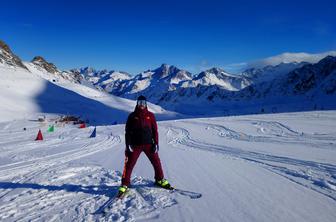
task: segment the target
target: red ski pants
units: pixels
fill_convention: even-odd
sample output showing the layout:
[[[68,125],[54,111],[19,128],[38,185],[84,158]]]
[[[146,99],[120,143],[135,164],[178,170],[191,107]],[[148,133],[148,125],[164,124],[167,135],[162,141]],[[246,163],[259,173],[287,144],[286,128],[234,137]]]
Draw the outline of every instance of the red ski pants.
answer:
[[[152,149],[151,145],[143,145],[139,146],[132,146],[133,152],[125,152],[125,161],[123,173],[122,178],[122,185],[130,186],[130,179],[132,172],[133,169],[136,163],[139,156],[140,156],[141,152],[144,152],[150,161],[153,166],[155,173],[155,180],[160,180],[164,178],[164,176],[158,152],[154,153],[150,150]]]

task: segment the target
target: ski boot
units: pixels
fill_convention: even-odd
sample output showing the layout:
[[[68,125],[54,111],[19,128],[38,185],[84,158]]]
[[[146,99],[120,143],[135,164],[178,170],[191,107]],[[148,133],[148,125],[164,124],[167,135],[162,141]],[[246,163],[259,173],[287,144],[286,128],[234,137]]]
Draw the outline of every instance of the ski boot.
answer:
[[[174,188],[169,184],[168,180],[164,179],[160,179],[162,180],[157,180],[155,181],[155,185],[156,185],[162,188],[170,190],[174,190]]]
[[[129,189],[126,185],[123,185],[119,187],[117,197],[118,198],[120,199],[121,198],[127,193]]]

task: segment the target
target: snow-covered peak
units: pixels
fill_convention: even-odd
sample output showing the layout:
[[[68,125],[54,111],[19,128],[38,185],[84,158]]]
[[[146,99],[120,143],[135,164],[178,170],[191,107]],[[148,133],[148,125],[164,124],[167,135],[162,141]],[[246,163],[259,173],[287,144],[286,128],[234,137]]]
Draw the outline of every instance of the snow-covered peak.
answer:
[[[106,88],[106,87],[110,88],[117,82],[123,81],[124,80],[128,80],[132,78],[133,77],[129,74],[125,72],[119,71],[111,71],[102,75],[101,75],[99,79],[95,84],[99,84],[101,87]]]
[[[217,78],[222,79],[230,77],[234,78],[238,77],[238,75],[234,75],[229,73],[222,69],[220,68],[214,67],[212,68],[202,72],[201,73],[197,75],[196,79],[200,78],[209,77],[213,77]]]
[[[120,80],[124,80],[132,78],[132,76],[126,72],[120,71],[113,71],[109,72],[109,78],[114,81]]]
[[[71,78],[71,73],[62,72],[56,75],[49,73],[32,63],[25,63],[31,72],[21,69],[13,69],[9,67],[0,67],[0,74],[1,78],[0,85],[0,122],[14,119],[29,118],[38,114],[36,113],[67,115],[76,115],[86,119],[90,119],[90,123],[97,124],[111,124],[116,121],[120,123],[125,121],[129,112],[133,111],[136,102],[114,96],[87,86],[83,84],[77,84]],[[149,104],[150,109],[156,113],[163,114],[170,114],[157,105]],[[67,75],[70,79],[66,79]]]
[[[76,70],[80,73],[84,75],[85,76],[94,76],[98,73],[97,72],[94,68],[90,67],[82,67],[84,68],[74,69]]]
[[[333,94],[336,90],[336,57],[328,56],[316,63],[317,64],[312,64],[306,65],[289,73],[286,82],[284,83],[284,87],[289,86],[287,88],[289,92],[293,91],[296,94],[302,94],[311,91],[310,94],[315,93],[321,93],[322,91],[328,94]],[[313,92],[318,91],[320,92]]]
[[[6,65],[12,67],[18,67],[28,70],[26,66],[22,63],[21,59],[13,53],[8,45],[4,42],[0,40],[0,64]]]
[[[176,72],[180,71],[177,67],[166,64],[162,64],[160,67],[152,71],[155,73],[153,75],[154,77],[163,78],[175,73],[178,73]]]
[[[97,77],[97,76],[99,72],[98,72],[92,67],[87,66],[89,67],[84,67],[72,69],[71,68],[70,72],[77,73],[78,73],[83,76],[83,77],[87,79],[91,77]]]
[[[326,57],[320,60],[319,63],[320,66],[325,66],[329,64],[333,67],[335,67],[336,63],[336,56],[326,56]],[[328,68],[330,67],[325,67]]]
[[[94,84],[98,84],[102,83],[101,87],[105,88],[106,85],[111,83],[111,82],[124,80],[126,79],[130,79],[132,76],[126,72],[120,71],[113,71],[115,70],[110,71],[106,69],[100,70],[96,70],[95,68],[91,67],[84,67],[82,68],[72,69],[71,72],[75,72],[81,74],[86,80],[91,82]]]
[[[249,85],[250,83],[248,79],[240,75],[235,75],[227,73],[226,71],[220,68],[215,67],[208,70],[204,71],[200,73],[191,81],[183,83],[182,86],[185,88],[199,85],[206,86],[216,85],[230,91],[236,91]]]
[[[112,75],[118,74],[124,78],[125,76],[130,77],[132,76],[126,72],[121,71],[109,70],[106,69],[98,70],[92,67],[81,67],[83,68],[72,69],[72,71],[76,71],[83,75],[85,77],[104,77],[105,75],[109,75],[114,74]]]
[[[315,100],[315,102],[319,103],[324,100],[331,100],[330,102],[334,100],[336,89],[336,57],[328,56],[327,57],[314,64],[307,64],[275,79],[268,81],[258,82],[253,84],[235,95],[236,98],[247,98],[251,100],[260,99],[260,98],[267,99],[276,98],[274,102],[279,101],[276,99],[285,100],[292,99],[296,97],[299,98],[301,95],[302,100],[298,99],[299,103],[310,102]],[[329,99],[326,98],[330,95]]]
[[[152,76],[152,77],[157,79],[161,79],[165,78],[166,80],[167,81],[173,84],[176,84],[184,80],[188,80],[192,79],[192,74],[189,72],[185,70],[182,70],[174,66],[165,64],[162,64],[160,67],[152,71],[151,70]]]

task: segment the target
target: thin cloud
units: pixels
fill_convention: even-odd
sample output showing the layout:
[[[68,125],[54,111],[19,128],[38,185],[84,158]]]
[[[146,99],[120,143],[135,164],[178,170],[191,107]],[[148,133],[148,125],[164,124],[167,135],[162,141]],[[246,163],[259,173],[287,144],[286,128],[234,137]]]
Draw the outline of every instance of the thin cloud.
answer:
[[[261,68],[270,65],[274,66],[283,63],[301,62],[316,63],[320,60],[329,55],[334,56],[336,56],[336,51],[329,51],[327,52],[312,54],[302,52],[300,53],[291,53],[287,52],[282,54],[266,58],[253,61],[247,63],[247,68]]]

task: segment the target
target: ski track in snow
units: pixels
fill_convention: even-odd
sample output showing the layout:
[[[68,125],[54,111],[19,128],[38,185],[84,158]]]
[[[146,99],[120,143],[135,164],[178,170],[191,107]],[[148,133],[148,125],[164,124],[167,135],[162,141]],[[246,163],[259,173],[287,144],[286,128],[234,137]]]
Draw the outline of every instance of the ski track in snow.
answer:
[[[7,185],[5,190],[4,188],[0,194],[0,201],[6,202],[6,196],[10,196],[10,203],[15,202],[16,198],[9,194],[17,192],[16,187],[32,188],[40,186],[37,184],[31,182],[43,176],[45,174],[50,176],[48,173],[50,169],[56,170],[61,169],[66,167],[68,163],[74,160],[82,158],[104,150],[113,148],[114,145],[121,142],[120,136],[109,136],[87,140],[88,142],[83,143],[83,141],[79,140],[75,136],[65,140],[59,139],[55,139],[48,141],[42,143],[38,141],[28,143],[26,146],[19,146],[11,152],[6,152],[6,147],[1,149],[5,151],[0,153],[2,157],[16,153],[19,155],[24,151],[30,151],[38,148],[43,150],[46,149],[53,149],[62,146],[66,146],[71,140],[75,140],[71,145],[79,148],[67,150],[49,155],[48,154],[40,157],[36,157],[28,158],[24,161],[18,161],[13,163],[2,165],[0,167],[0,177],[1,181],[10,179],[11,183],[2,182],[2,187]],[[12,207],[9,205],[0,206],[0,219],[13,218],[16,220],[20,220],[20,214],[7,209]],[[23,202],[35,202],[30,197],[32,197],[29,190],[18,194],[17,198],[23,196]],[[41,205],[43,209],[49,207],[49,205],[45,205],[43,201],[44,198],[51,199],[51,203],[55,202],[59,203],[58,198],[54,198],[52,193],[50,198],[44,194],[38,196],[41,197]],[[24,195],[29,193],[29,201],[25,201],[26,195]],[[39,210],[37,210],[38,215],[35,219],[41,217]],[[28,219],[26,213],[21,219]],[[66,195],[59,199],[67,199]],[[29,215],[34,219],[34,213]],[[20,208],[26,206],[20,204]],[[6,130],[9,126],[7,124],[5,128]],[[64,205],[60,205],[61,209]],[[36,210],[33,206],[32,208]]]
[[[48,221],[52,220],[61,221],[81,221],[85,220],[94,221],[133,221],[143,219],[158,218],[161,209],[177,204],[177,202],[171,194],[158,188],[146,188],[151,182],[136,176],[134,180],[134,187],[126,197],[120,200],[113,199],[120,184],[121,176],[119,172],[108,170],[95,166],[89,166],[85,167],[72,165],[65,167],[54,168],[39,174],[39,180],[44,182],[24,183],[0,182],[1,187],[6,188],[25,188],[23,192],[16,193],[7,198],[3,197],[5,205],[0,206],[0,218],[2,221],[7,219],[19,221],[36,220]],[[111,200],[111,208],[107,213],[94,214],[94,212],[108,200]],[[74,184],[63,184],[70,178]],[[20,207],[20,211],[15,211],[18,207]],[[76,215],[69,219],[69,215]],[[52,174],[52,178],[46,178]],[[54,218],[49,217],[55,214]]]
[[[20,140],[22,133],[15,133],[13,138],[9,141],[4,139],[9,135],[6,130],[10,128],[12,124],[7,124],[0,130],[2,141],[0,157],[17,156],[21,158],[12,158],[13,162],[6,164],[0,165],[0,221],[81,221],[85,220],[94,221],[132,221],[159,218],[160,210],[177,204],[176,196],[168,191],[153,187],[153,182],[140,177],[134,177],[132,183],[134,187],[126,197],[115,202],[114,197],[121,182],[121,172],[109,170],[96,166],[78,166],[71,162],[112,148],[122,142],[121,136],[104,135],[91,139],[82,137],[83,131],[77,129],[54,134],[54,138],[42,142],[38,141],[21,142],[17,145],[11,141]],[[93,214],[110,199],[111,209],[105,214]],[[23,154],[36,150],[45,153],[28,156]],[[72,149],[59,149],[71,144]],[[51,150],[59,150],[50,154]]]
[[[9,162],[0,165],[0,221],[133,221],[160,220],[161,213],[168,208],[176,206],[180,203],[180,198],[198,198],[202,195],[187,191],[173,192],[153,187],[153,181],[139,176],[132,176],[132,188],[127,196],[120,200],[113,199],[121,182],[121,175],[119,171],[103,168],[99,165],[78,163],[75,161],[111,149],[115,149],[123,143],[123,135],[101,134],[92,139],[87,138],[92,128],[82,130],[72,127],[61,127],[52,134],[43,134],[47,139],[42,142],[33,140],[37,131],[42,126],[31,123],[31,128],[24,132],[21,128],[20,121],[15,121],[8,123],[0,124],[0,160],[5,158]],[[219,121],[195,119],[194,121],[182,120],[175,123],[171,121],[160,124],[160,128],[166,131],[166,135],[159,135],[167,142],[166,146],[170,146],[190,152],[190,148],[197,152],[211,152],[236,161],[242,161],[253,164],[267,170],[276,176],[280,176],[331,199],[336,202],[336,165],[269,154],[243,149],[244,145],[237,147],[226,146],[207,139],[196,139],[193,129],[201,129],[215,137],[220,141],[231,140],[239,142],[271,143],[284,144],[293,143],[321,149],[334,149],[335,134],[311,134],[299,132],[278,121],[250,120],[239,119],[234,121],[246,124],[255,128],[257,135],[232,129]],[[101,212],[106,204],[111,207],[105,214]]]
[[[284,144],[284,143],[293,144],[303,144],[307,146],[311,146],[317,148],[330,149],[331,145],[335,145],[334,142],[336,139],[336,135],[316,134],[309,134],[302,132],[298,132],[293,130],[289,127],[281,123],[274,121],[250,120],[242,121],[257,127],[257,132],[265,136],[259,136],[251,135],[241,132],[236,131],[222,125],[218,124],[212,124],[208,122],[196,121],[184,121],[191,124],[204,125],[206,130],[212,130],[216,132],[218,136],[230,139],[242,141],[253,142],[266,142]]]
[[[167,139],[169,144],[173,145],[182,145],[190,148],[222,154],[226,156],[235,158],[257,164],[267,169],[296,183],[320,193],[336,201],[336,166],[331,164],[322,163],[279,156],[244,150],[223,145],[214,144],[192,138],[189,131],[185,128],[169,125],[167,129]],[[267,137],[263,137],[253,136],[238,132],[217,124],[207,124],[207,129],[215,129],[221,137],[228,137],[232,139],[247,141],[264,142],[281,142],[278,140],[274,140]],[[270,135],[282,136],[284,141],[291,137],[295,141],[295,136],[301,138],[300,134],[292,130],[288,127],[277,122],[255,121],[251,123],[258,126],[262,126],[263,132],[269,132]],[[322,138],[319,136],[315,137],[313,136],[309,138],[318,140],[323,139],[336,141],[336,137],[327,136],[323,135]],[[200,122],[192,122],[192,124],[197,124]]]

